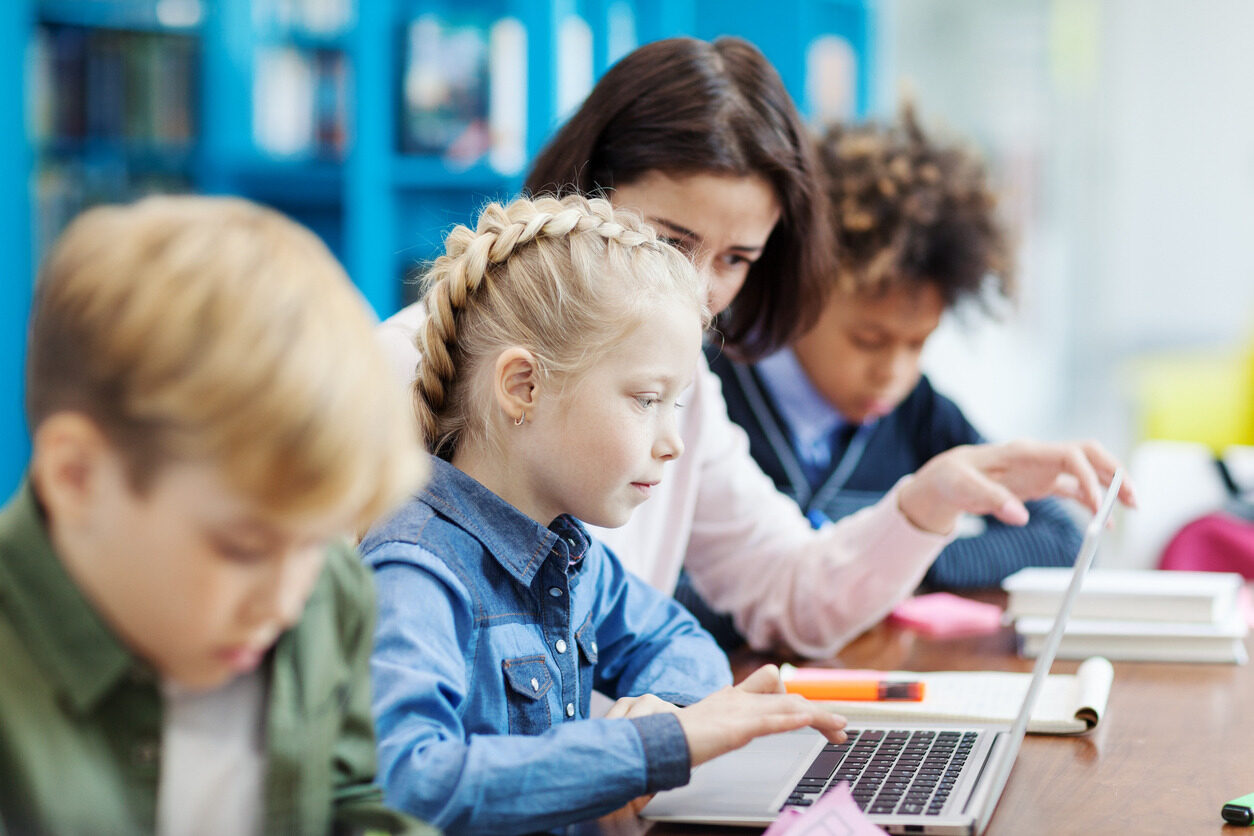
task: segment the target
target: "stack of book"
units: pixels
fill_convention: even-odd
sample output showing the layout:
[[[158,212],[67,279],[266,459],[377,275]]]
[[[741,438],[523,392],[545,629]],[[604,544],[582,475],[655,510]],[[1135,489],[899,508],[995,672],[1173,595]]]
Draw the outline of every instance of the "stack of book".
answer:
[[[1248,627],[1241,597],[1243,578],[1235,573],[1177,572],[1092,569],[1086,577],[1067,624],[1057,658],[1082,659],[1095,655],[1125,661],[1205,662],[1244,664],[1248,658],[1245,643]],[[1007,616],[1013,620],[1023,656],[1036,657],[1050,629],[1072,573],[1070,568],[1027,568],[1009,576],[1002,585],[1009,594]]]
[[[195,135],[194,106],[197,83],[198,48],[194,40],[184,35],[99,31],[70,26],[50,26],[38,28],[31,57],[32,133],[43,147],[60,142],[101,142],[122,141],[160,147],[186,147]]]
[[[196,38],[176,32],[139,32],[50,24],[36,27],[28,61],[29,127],[36,153],[36,166],[32,180],[35,256],[40,261],[69,220],[87,207],[102,202],[124,202],[154,192],[190,191],[197,126],[195,118],[201,49]]]

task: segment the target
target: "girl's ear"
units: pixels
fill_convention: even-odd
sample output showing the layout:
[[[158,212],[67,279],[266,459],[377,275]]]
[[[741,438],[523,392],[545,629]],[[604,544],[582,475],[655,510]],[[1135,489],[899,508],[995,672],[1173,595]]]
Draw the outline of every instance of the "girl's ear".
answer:
[[[493,388],[494,397],[506,416],[517,423],[522,423],[536,405],[540,380],[540,370],[535,356],[525,348],[515,346],[506,349],[499,354],[494,367]]]

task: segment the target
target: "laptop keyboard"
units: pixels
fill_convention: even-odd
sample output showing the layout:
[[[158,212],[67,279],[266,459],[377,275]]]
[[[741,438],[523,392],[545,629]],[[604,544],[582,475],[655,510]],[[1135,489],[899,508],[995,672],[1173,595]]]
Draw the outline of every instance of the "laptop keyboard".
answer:
[[[831,787],[843,782],[850,783],[853,799],[863,811],[873,814],[940,815],[978,737],[976,732],[920,730],[847,730],[848,740],[840,744],[828,744],[817,756],[783,806],[808,807]]]

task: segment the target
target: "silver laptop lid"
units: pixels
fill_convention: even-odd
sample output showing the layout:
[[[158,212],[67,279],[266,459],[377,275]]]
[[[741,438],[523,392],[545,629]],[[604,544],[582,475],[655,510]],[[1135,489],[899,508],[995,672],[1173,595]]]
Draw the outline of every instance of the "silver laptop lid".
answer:
[[[1070,611],[1079,593],[1084,578],[1093,561],[1103,532],[1112,513],[1124,475],[1122,470],[1117,469],[1097,511],[1087,528],[1075,563],[1071,580],[1057,612],[1053,625],[1038,655],[1024,700],[1018,715],[1006,736],[1005,745],[998,747],[986,782],[983,809],[976,811],[977,833],[983,832],[989,821],[1005,786],[1023,740],[1032,711],[1057,653]]]

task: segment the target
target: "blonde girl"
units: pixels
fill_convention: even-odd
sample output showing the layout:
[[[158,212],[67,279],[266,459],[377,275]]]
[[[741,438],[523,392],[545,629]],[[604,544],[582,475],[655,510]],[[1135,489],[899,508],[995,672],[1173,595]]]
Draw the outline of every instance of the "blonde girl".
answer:
[[[703,285],[688,260],[630,214],[605,202],[573,196],[488,206],[475,229],[455,228],[426,280],[423,357],[414,391],[417,419],[433,457],[433,480],[396,517],[369,533],[361,547],[379,587],[380,617],[373,667],[382,779],[391,802],[456,832],[501,834],[553,828],[608,812],[641,795],[684,784],[691,767],[767,733],[813,725],[833,739],[842,739],[843,720],[783,694],[777,670],[767,666],[733,689],[724,656],[684,609],[628,573],[583,525],[621,526],[667,476],[669,463],[683,453],[676,413],[696,371],[706,314]],[[620,698],[605,718],[588,719],[592,688]]]

